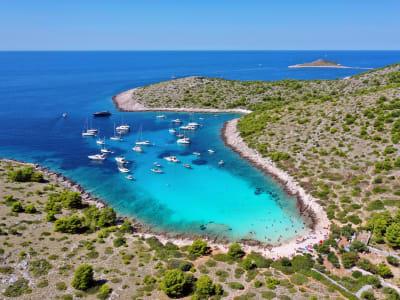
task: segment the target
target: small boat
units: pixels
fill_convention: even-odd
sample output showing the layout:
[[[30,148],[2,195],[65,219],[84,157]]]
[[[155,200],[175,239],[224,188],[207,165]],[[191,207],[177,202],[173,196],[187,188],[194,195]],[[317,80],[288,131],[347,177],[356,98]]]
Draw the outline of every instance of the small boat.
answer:
[[[180,129],[185,130],[189,130],[193,131],[197,129],[197,128],[196,126],[188,125],[186,126],[181,126]]]
[[[142,127],[143,126],[140,126],[137,138],[135,144],[138,145],[150,145],[150,141],[146,140],[143,140]]]
[[[168,157],[164,157],[164,159],[170,162],[172,162],[176,163],[180,162],[178,158],[175,156],[166,156]]]
[[[199,127],[201,125],[199,123],[195,122],[192,122],[188,123],[188,127],[189,126]]]
[[[120,132],[118,132],[119,136],[117,136],[116,131],[115,122],[114,124],[114,136],[110,137],[111,140],[118,141],[123,141],[122,137],[121,136]]]
[[[199,120],[204,120],[204,118],[203,117],[199,117]]]
[[[187,164],[182,165],[186,168],[191,169],[192,168],[191,165]]]
[[[164,119],[167,117],[164,115],[157,115],[156,118],[159,119]]]
[[[99,111],[101,112],[97,112],[93,113],[93,116],[96,117],[106,117],[111,115],[112,114],[108,111]]]
[[[99,139],[95,142],[99,145],[105,145],[105,141],[100,139]]]
[[[199,152],[193,152],[194,155],[199,156],[202,154]]]
[[[179,119],[176,119],[171,121],[174,123],[181,123],[183,122]]]
[[[161,168],[161,165],[157,162],[152,163],[156,166],[156,167]]]
[[[64,118],[66,118],[67,114],[68,113],[63,113],[62,116]]]
[[[143,150],[140,146],[136,146],[132,148],[133,151],[138,152],[143,152]]]
[[[179,144],[190,144],[191,142],[189,138],[187,137],[183,137],[185,138],[178,139],[177,142]]]
[[[112,153],[112,151],[108,149],[104,148],[103,147],[100,151],[102,152],[100,153],[108,154]]]
[[[185,137],[184,136],[183,134],[177,134],[176,137],[181,138]]]
[[[118,170],[122,173],[128,173],[131,171],[129,169],[122,167],[118,167]]]
[[[95,136],[95,133],[91,132],[82,132],[82,136],[84,137],[89,136],[93,136],[91,137]]]
[[[89,155],[88,158],[92,160],[104,161],[106,158],[104,154],[96,154],[94,155]]]
[[[129,180],[134,180],[136,179],[132,176],[131,175],[128,175],[124,177],[127,178]]]
[[[121,125],[117,127],[116,128],[117,131],[120,131],[124,132],[125,130],[125,132],[130,130],[130,125],[124,124],[125,125]]]
[[[157,173],[163,173],[163,171],[161,169],[153,168],[152,167],[151,171]]]
[[[169,133],[176,133],[176,130],[174,129],[169,129]]]
[[[96,134],[98,131],[97,129],[88,129],[87,132]]]
[[[111,139],[109,140],[122,141],[123,141],[122,137],[118,136],[114,136],[109,138]]]
[[[117,163],[122,164],[126,164],[130,163],[126,160],[124,160],[126,159],[122,156],[118,157],[115,157],[115,161],[116,159]]]
[[[209,149],[208,152],[211,154],[216,152],[212,149]]]
[[[223,159],[222,161],[221,159],[218,163],[219,165],[223,165],[224,163]]]

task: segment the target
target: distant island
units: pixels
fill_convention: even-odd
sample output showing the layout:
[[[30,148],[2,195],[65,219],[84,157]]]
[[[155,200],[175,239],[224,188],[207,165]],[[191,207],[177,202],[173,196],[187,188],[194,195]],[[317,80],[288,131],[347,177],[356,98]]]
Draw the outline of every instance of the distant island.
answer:
[[[323,59],[319,59],[309,63],[299,64],[288,66],[288,68],[350,68],[352,67],[343,66],[340,64],[336,62]]]

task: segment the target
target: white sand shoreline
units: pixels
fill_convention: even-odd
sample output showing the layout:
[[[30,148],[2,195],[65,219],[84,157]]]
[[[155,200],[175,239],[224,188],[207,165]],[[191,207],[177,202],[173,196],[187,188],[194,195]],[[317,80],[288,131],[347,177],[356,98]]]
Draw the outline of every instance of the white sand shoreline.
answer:
[[[276,258],[279,256],[291,256],[295,254],[297,249],[311,248],[313,244],[317,244],[326,239],[330,233],[329,228],[330,222],[325,212],[315,199],[301,187],[291,175],[280,169],[268,158],[262,157],[256,150],[250,149],[240,136],[237,126],[238,118],[226,122],[223,130],[222,135],[226,145],[230,147],[235,151],[261,169],[277,178],[291,194],[297,196],[307,208],[313,212],[316,217],[313,229],[309,229],[307,234],[289,241],[282,243],[282,245],[273,247],[272,250],[264,249],[262,253],[266,256]],[[301,242],[298,241],[304,238],[306,239]]]

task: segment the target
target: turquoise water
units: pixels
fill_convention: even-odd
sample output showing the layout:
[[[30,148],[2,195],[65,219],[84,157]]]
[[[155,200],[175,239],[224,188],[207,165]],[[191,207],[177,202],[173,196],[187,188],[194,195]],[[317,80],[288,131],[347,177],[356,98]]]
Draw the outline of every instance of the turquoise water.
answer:
[[[103,199],[121,214],[133,217],[149,225],[154,231],[227,237],[231,240],[251,238],[267,242],[275,242],[282,236],[283,240],[303,232],[303,221],[297,211],[294,199],[286,195],[281,186],[245,161],[225,146],[220,138],[220,130],[224,122],[239,116],[234,114],[220,114],[218,118],[211,114],[166,113],[167,119],[162,120],[156,119],[157,113],[118,113],[110,100],[113,95],[130,88],[168,79],[172,76],[205,75],[247,80],[252,79],[272,80],[284,78],[331,78],[348,76],[361,71],[356,69],[318,70],[289,70],[286,65],[317,59],[327,52],[276,52],[4,52],[0,53],[0,96],[2,107],[0,111],[0,156],[36,162],[60,172],[81,184],[89,191]],[[113,122],[119,123],[122,119],[133,127],[131,133],[124,137],[124,142],[107,141],[107,147],[116,153],[103,163],[92,163],[86,156],[100,152],[94,138],[81,138],[81,132],[87,117],[100,132],[100,136],[110,137],[113,133]],[[334,51],[329,53],[328,58],[347,65],[362,67],[379,67],[400,60],[400,52],[378,52]],[[198,121],[204,126],[190,136],[193,143],[189,146],[176,145],[176,139],[167,131],[171,126],[170,121],[176,118]],[[129,166],[136,181],[129,181],[117,170],[114,155],[123,155],[132,162]],[[139,154],[132,151],[139,127],[143,126],[143,136],[156,145],[145,148],[145,153]],[[92,112],[107,109],[113,112],[113,117],[94,119],[90,117]],[[161,158],[167,155],[175,155],[183,162],[179,164],[168,163]],[[150,170],[156,160],[163,166],[164,174],[154,174]],[[193,165],[192,171],[183,167],[184,162]],[[191,154],[195,151],[201,152],[200,158]],[[217,164],[221,159],[226,162],[222,167]],[[69,114],[64,120],[60,115],[64,112]],[[211,148],[215,150],[213,155],[206,151]]]

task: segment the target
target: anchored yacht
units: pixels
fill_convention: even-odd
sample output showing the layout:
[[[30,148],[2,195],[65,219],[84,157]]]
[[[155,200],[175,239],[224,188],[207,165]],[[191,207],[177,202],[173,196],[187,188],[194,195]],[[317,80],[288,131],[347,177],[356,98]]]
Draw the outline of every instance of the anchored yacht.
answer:
[[[93,155],[89,155],[88,158],[92,160],[95,160],[104,161],[106,158],[104,154],[97,154]]]

